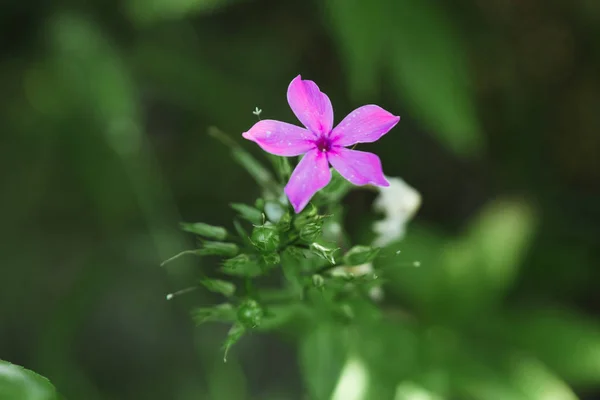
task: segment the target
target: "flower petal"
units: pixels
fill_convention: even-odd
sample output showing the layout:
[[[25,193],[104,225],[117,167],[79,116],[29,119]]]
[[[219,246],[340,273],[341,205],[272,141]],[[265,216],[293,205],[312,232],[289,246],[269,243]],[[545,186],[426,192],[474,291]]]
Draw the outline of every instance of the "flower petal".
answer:
[[[316,192],[326,186],[329,182],[331,178],[331,172],[329,168],[326,153],[320,151],[316,149],[308,152],[301,160],[293,172],[287,185],[284,190],[294,209],[298,213],[305,207]]]
[[[368,143],[376,141],[394,127],[399,122],[400,117],[393,115],[387,111],[376,105],[365,105],[353,111],[340,122],[333,130],[330,137],[334,144],[340,146],[347,146],[359,143]]]
[[[315,147],[314,141],[316,137],[313,133],[303,128],[283,122],[272,120],[261,120],[254,125],[251,129],[241,135],[247,139],[255,142],[264,150],[269,153],[281,156],[296,156],[307,152]]]
[[[293,79],[288,88],[287,97],[289,105],[296,116],[303,125],[316,134],[323,135],[329,134],[333,126],[333,110],[330,99],[325,95],[313,81],[307,80],[302,80],[300,74]]]
[[[372,153],[346,149],[342,147],[335,147],[328,153],[328,160],[335,169],[346,179],[352,183],[359,186],[370,184],[378,186],[390,186],[383,174],[380,158]]]

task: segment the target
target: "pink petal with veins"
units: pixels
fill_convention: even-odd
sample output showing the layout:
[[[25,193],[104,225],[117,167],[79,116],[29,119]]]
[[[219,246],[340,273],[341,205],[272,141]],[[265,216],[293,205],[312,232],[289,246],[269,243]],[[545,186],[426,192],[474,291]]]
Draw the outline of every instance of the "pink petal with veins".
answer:
[[[342,147],[334,147],[331,151],[327,153],[329,162],[342,176],[353,184],[360,186],[369,184],[380,186],[390,186],[383,174],[380,158],[372,153],[346,149]]]
[[[316,192],[324,187],[329,183],[331,176],[326,153],[320,151],[316,149],[308,152],[300,161],[293,172],[287,185],[284,190],[296,213],[298,213],[305,207]]]
[[[320,135],[328,135],[333,126],[333,110],[330,99],[325,95],[313,81],[307,80],[302,80],[300,74],[293,79],[288,88],[287,96],[288,102],[292,110],[301,123],[307,128],[313,132]]]
[[[399,122],[400,117],[394,115],[376,105],[365,105],[353,111],[340,122],[332,131],[330,137],[334,144],[340,146],[347,146],[359,143],[368,143],[376,141],[394,127]]]
[[[303,128],[283,122],[272,120],[263,120],[258,122],[249,130],[241,135],[247,139],[255,142],[264,150],[269,153],[281,156],[295,156],[303,154],[315,147],[314,140],[317,138],[315,134]]]

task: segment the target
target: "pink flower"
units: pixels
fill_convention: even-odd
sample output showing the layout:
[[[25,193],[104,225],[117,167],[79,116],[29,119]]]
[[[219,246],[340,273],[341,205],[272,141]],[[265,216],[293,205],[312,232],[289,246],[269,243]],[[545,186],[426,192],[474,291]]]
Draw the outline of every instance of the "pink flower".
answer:
[[[371,153],[347,149],[346,147],[359,143],[368,143],[376,141],[396,125],[400,119],[376,105],[365,105],[353,111],[333,129],[333,108],[327,95],[323,93],[313,81],[301,79],[299,74],[289,85],[287,95],[288,102],[293,112],[307,129],[276,120],[261,120],[241,136],[256,143],[267,152],[280,156],[296,156],[305,154],[293,172],[285,188],[285,192],[297,214],[305,207],[316,192],[326,186],[331,178],[330,164],[346,179],[355,185],[364,185],[389,186],[388,181],[384,177],[379,157]]]

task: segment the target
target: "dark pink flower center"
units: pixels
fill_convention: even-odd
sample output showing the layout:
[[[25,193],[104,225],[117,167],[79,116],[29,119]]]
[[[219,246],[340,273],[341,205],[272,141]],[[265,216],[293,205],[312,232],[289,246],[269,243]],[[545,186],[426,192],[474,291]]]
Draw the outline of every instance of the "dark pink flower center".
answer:
[[[327,137],[323,136],[321,137],[315,141],[315,144],[318,150],[322,152],[327,152],[331,150],[332,144],[331,140]]]

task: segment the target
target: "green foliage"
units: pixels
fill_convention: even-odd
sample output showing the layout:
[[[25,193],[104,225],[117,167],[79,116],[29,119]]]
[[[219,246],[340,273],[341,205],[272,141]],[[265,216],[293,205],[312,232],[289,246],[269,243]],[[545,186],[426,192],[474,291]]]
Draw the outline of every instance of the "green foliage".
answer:
[[[241,323],[235,323],[228,332],[227,336],[223,345],[224,353],[223,361],[227,363],[227,356],[229,351],[232,346],[240,340],[246,331],[246,327]]]
[[[45,378],[29,370],[5,361],[0,360],[0,399],[29,400],[58,400],[61,398],[52,384]]]
[[[254,224],[258,225],[263,223],[264,217],[261,211],[253,207],[244,204],[238,203],[233,203],[229,205],[233,208],[233,209],[239,213],[240,217]]]
[[[597,60],[578,44],[598,14],[595,2],[566,2],[559,7],[531,1],[524,14],[516,2],[441,3],[434,0],[331,0],[310,4],[216,0],[126,0],[121,7],[106,7],[99,1],[86,2],[81,15],[57,1],[38,8],[15,2],[0,13],[5,42],[0,81],[6,99],[0,106],[4,137],[0,152],[8,168],[2,169],[3,250],[3,288],[0,294],[0,347],[52,374],[52,381],[71,399],[139,398],[146,399],[285,399],[298,397],[344,400],[340,376],[358,365],[366,384],[364,399],[541,399],[575,399],[574,391],[593,394],[600,385],[598,318],[568,307],[593,307],[597,278],[596,114],[593,105],[598,104]],[[283,97],[287,82],[298,73],[315,80],[334,102],[336,122],[351,109],[366,103],[383,105],[404,119],[385,141],[363,149],[380,154],[386,174],[398,172],[423,186],[428,226],[419,219],[407,229],[407,239],[379,250],[369,248],[370,194],[360,191],[344,198],[354,188],[333,169],[331,183],[319,192],[301,215],[294,214],[282,193],[295,159],[266,156],[238,136],[257,120],[250,111],[257,105],[266,110],[261,116],[297,123]],[[183,224],[182,229],[207,241],[172,258],[174,268],[146,269],[189,244],[175,228],[178,211],[214,222],[236,215],[232,225]],[[0,372],[0,398],[19,398],[48,381],[12,365],[9,379]],[[540,214],[525,200],[491,200],[472,218],[475,206],[508,190],[536,200]],[[159,293],[166,277],[185,288],[167,298],[193,293],[184,299],[165,302]],[[297,387],[295,360],[279,349],[278,338],[297,351],[304,386]],[[254,226],[270,225],[277,239],[252,244]],[[192,311],[194,321],[202,325],[194,338],[185,319],[190,303],[203,306]],[[241,340],[224,365],[216,354],[217,340],[228,350]],[[480,156],[466,163],[438,154],[438,144],[461,157]],[[208,306],[211,290],[226,296],[224,304]],[[232,135],[211,128],[212,142],[201,132],[216,122]],[[434,137],[423,142],[414,119]],[[356,272],[363,262],[375,265],[371,272]],[[19,383],[22,393],[5,392]],[[233,164],[223,157],[229,149]]]
[[[301,339],[300,348],[300,358],[301,366],[306,385],[311,398],[318,399],[329,399],[333,390],[347,356],[347,340],[344,336],[343,328],[326,322],[317,324],[305,337]]]
[[[193,319],[197,325],[202,324],[206,322],[216,321],[221,322],[230,322],[235,320],[236,315],[236,311],[232,305],[228,303],[218,305],[211,307],[207,307],[197,308],[192,310],[191,314]]]
[[[366,246],[358,245],[353,247],[344,254],[343,259],[344,264],[350,266],[358,265],[373,261],[377,256],[381,248]]]
[[[236,244],[230,243],[219,242],[211,241],[203,241],[201,248],[196,251],[198,255],[205,255],[203,256],[212,255],[228,257],[232,257],[238,254],[239,248]]]
[[[126,3],[128,13],[131,19],[140,24],[148,24],[158,22],[164,20],[173,20],[185,17],[190,14],[199,14],[214,11],[227,4],[233,2],[233,0],[177,0],[173,1],[163,0],[128,0]]]
[[[534,309],[510,315],[505,323],[509,328],[506,333],[514,344],[531,354],[535,354],[543,363],[570,383],[579,387],[592,387],[600,385],[600,324],[589,317],[583,316],[572,310],[548,309]]]
[[[230,297],[234,295],[236,289],[235,285],[229,282],[221,280],[215,279],[203,279],[199,282],[209,290],[213,292],[222,294],[227,297]]]
[[[224,261],[220,270],[223,274],[241,277],[247,277],[249,278],[258,276],[262,273],[261,269],[258,263],[255,258],[247,254],[240,254],[235,257],[228,259]]]
[[[384,65],[388,73],[388,78],[410,107],[411,114],[419,118],[443,144],[458,155],[465,157],[480,153],[483,146],[483,139],[475,110],[473,96],[469,80],[469,66],[463,44],[452,22],[437,2],[428,0],[379,0],[371,2],[356,0],[331,0],[327,2],[326,10],[346,63],[350,85],[355,98],[368,99],[377,94],[379,81]]]
[[[226,229],[222,227],[214,226],[203,223],[181,223],[180,225],[182,230],[202,236],[206,238],[218,240],[220,241],[225,240],[228,234]]]

